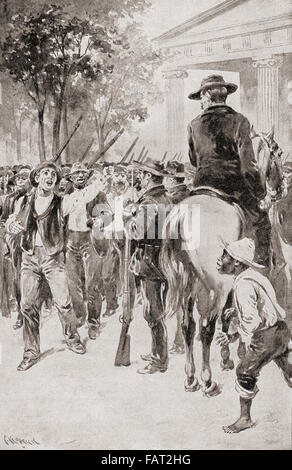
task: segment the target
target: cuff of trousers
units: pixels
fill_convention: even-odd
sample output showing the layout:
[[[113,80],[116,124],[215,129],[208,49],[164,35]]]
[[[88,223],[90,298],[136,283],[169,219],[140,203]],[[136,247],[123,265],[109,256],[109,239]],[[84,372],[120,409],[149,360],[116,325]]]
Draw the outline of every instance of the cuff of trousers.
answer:
[[[235,389],[239,395],[243,398],[248,399],[252,399],[255,397],[259,390],[257,386],[255,386],[253,390],[248,390],[244,388],[239,384],[238,380],[236,380],[235,383]]]

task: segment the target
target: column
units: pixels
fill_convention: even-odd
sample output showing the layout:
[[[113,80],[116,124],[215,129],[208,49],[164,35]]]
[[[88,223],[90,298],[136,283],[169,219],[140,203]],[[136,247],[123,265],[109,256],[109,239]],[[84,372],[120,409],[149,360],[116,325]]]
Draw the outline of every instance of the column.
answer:
[[[280,56],[262,59],[253,60],[253,67],[257,69],[258,90],[257,97],[257,127],[258,131],[268,132],[274,124],[276,134],[278,134],[279,126],[279,69],[283,62],[283,58]]]
[[[184,149],[186,138],[186,130],[184,112],[184,103],[186,99],[185,93],[184,80],[188,75],[187,71],[177,70],[176,71],[164,72],[163,75],[166,80],[166,89],[167,97],[166,95],[167,113],[167,143],[168,159],[173,158],[174,155],[184,151]]]

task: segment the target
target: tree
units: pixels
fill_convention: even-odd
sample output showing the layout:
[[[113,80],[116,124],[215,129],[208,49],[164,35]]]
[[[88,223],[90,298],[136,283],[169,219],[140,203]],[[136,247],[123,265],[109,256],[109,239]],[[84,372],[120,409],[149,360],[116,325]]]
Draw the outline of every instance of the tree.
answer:
[[[60,131],[61,119],[65,97],[66,86],[70,76],[80,72],[84,78],[97,77],[100,67],[98,62],[93,63],[89,54],[90,49],[94,48],[104,52],[110,51],[110,46],[105,29],[99,26],[94,25],[89,21],[83,21],[76,18],[65,21],[59,8],[53,6],[46,9],[36,16],[26,16],[22,14],[15,15],[12,19],[9,31],[9,35],[3,45],[3,56],[5,65],[15,80],[22,82],[29,95],[37,107],[40,133],[39,134],[40,152],[41,160],[45,158],[44,114],[47,101],[49,97],[53,98],[55,106],[55,114],[53,124],[53,154],[60,146]],[[84,38],[87,42],[84,48]]]
[[[0,127],[2,128],[3,134],[7,136],[12,135],[16,143],[17,162],[22,160],[23,128],[25,121],[29,121],[31,127],[36,118],[36,114],[31,102],[20,84],[13,82],[7,78],[5,81],[5,90],[4,105],[2,106],[2,110],[0,118]]]
[[[88,105],[91,111],[94,122],[100,149],[102,150],[111,136],[122,128],[130,129],[131,125],[134,121],[144,122],[148,116],[147,106],[163,100],[163,96],[155,81],[155,72],[162,63],[163,57],[158,51],[154,50],[147,38],[143,36],[136,23],[128,23],[120,34],[108,59],[107,68],[99,81],[92,83],[88,97]]]
[[[63,127],[65,139],[68,134],[68,120],[73,112],[86,106],[89,117],[93,119],[101,150],[113,133],[122,127],[129,127],[134,120],[144,121],[147,116],[147,105],[161,97],[153,83],[155,69],[161,64],[161,58],[140,33],[134,19],[135,13],[141,13],[152,3],[148,0],[84,0],[80,2],[76,0],[55,0],[53,5],[47,5],[44,0],[26,0],[26,10],[23,14],[23,2],[19,0],[5,0],[5,13],[8,25],[5,29],[3,45],[3,60],[5,68],[9,71],[14,80],[21,83],[32,101],[38,113],[39,131],[39,147],[41,160],[46,157],[45,114],[51,123],[52,141],[52,153],[56,152],[60,144],[60,132]],[[81,104],[80,97],[85,98]]]

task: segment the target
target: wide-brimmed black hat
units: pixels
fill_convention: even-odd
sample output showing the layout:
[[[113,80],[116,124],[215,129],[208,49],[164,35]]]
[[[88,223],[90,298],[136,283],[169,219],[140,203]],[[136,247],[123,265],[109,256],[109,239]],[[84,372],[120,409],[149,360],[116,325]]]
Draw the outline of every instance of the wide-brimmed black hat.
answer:
[[[59,183],[62,177],[61,173],[59,169],[55,163],[48,161],[44,161],[39,164],[32,170],[31,171],[29,176],[31,184],[36,187],[38,185],[36,181],[35,182],[35,177],[38,172],[45,168],[52,168],[56,171],[57,177],[57,184]]]
[[[163,163],[160,162],[149,157],[142,163],[138,162],[140,161],[135,160],[133,161],[133,165],[137,168],[143,171],[148,172],[154,175],[159,176],[165,176]]]
[[[201,92],[209,88],[221,86],[226,88],[227,89],[227,93],[230,94],[234,93],[238,88],[237,84],[225,82],[223,76],[219,75],[211,75],[202,80],[200,88],[196,91],[188,95],[188,98],[194,100],[200,100],[201,96]]]

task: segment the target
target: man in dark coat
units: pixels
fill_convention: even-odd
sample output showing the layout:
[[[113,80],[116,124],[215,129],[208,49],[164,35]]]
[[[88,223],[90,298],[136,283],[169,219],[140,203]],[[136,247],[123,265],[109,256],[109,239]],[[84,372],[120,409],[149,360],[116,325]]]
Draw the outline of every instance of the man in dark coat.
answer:
[[[41,287],[44,279],[48,282],[62,325],[66,344],[71,351],[80,354],[85,354],[85,347],[81,342],[76,327],[76,318],[73,311],[71,298],[69,292],[65,267],[63,221],[64,211],[62,207],[62,199],[54,193],[56,185],[60,180],[60,172],[53,162],[43,162],[30,172],[30,180],[35,189],[22,197],[20,205],[7,220],[6,225],[7,232],[13,235],[21,235],[22,258],[21,263],[21,307],[24,323],[24,341],[25,345],[23,359],[17,369],[24,372],[40,360],[40,310],[42,299],[42,291]],[[67,213],[74,209],[74,203],[67,207]]]
[[[141,357],[150,363],[144,368],[137,371],[141,374],[152,374],[156,372],[166,372],[168,365],[167,331],[164,319],[163,290],[165,294],[166,281],[159,267],[159,257],[162,241],[162,233],[163,223],[167,214],[171,202],[167,195],[167,191],[163,185],[163,164],[160,163],[148,157],[143,164],[135,162],[137,166],[141,171],[141,182],[144,192],[137,203],[134,219],[129,226],[130,234],[136,241],[132,243],[137,245],[130,264],[130,269],[140,281],[144,310],[144,317],[148,324],[151,330],[152,340],[152,353]]]
[[[205,186],[212,187],[236,198],[241,206],[245,209],[252,224],[255,234],[258,260],[263,264],[269,265],[270,259],[270,238],[271,228],[267,213],[259,209],[259,203],[265,196],[266,190],[262,185],[257,167],[250,136],[250,124],[247,118],[226,105],[226,97],[237,90],[237,85],[225,82],[222,76],[212,75],[203,80],[199,90],[189,95],[189,99],[200,100],[203,113],[194,119],[188,126],[189,156],[191,162],[197,170],[195,181],[195,186]]]

